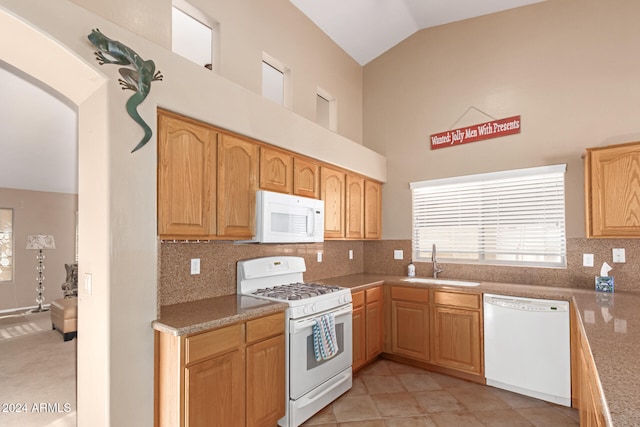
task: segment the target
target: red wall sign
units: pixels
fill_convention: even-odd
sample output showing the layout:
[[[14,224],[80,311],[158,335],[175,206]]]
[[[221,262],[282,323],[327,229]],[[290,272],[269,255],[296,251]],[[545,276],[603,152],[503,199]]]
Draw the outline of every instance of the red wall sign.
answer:
[[[474,142],[513,134],[520,133],[521,127],[521,118],[520,115],[492,121],[435,134],[430,136],[432,150],[442,148]]]

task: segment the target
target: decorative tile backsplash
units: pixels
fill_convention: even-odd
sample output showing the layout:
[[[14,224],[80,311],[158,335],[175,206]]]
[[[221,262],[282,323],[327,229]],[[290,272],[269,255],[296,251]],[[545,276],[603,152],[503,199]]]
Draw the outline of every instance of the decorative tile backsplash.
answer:
[[[364,272],[388,275],[406,275],[411,255],[411,240],[383,240],[379,241],[329,241],[311,244],[235,244],[229,241],[217,242],[183,243],[159,242],[159,273],[158,304],[161,306],[236,293],[236,263],[240,260],[268,256],[287,255],[304,257],[307,265],[305,281],[311,281]],[[594,288],[594,278],[599,272],[602,263],[606,261],[613,269],[610,274],[615,278],[616,292],[627,291],[640,292],[640,240],[630,239],[575,239],[567,239],[567,253],[568,265],[567,269],[482,266],[440,263],[444,271],[439,276],[443,278],[548,286],[583,288]],[[613,263],[612,248],[626,248],[626,263]],[[432,276],[431,263],[416,263],[416,276]],[[199,258],[201,274],[190,275],[190,262],[191,258]],[[584,253],[594,254],[594,267],[582,267],[582,257]],[[404,260],[393,260],[394,250],[403,250]],[[317,261],[317,252],[322,252],[322,262]],[[349,250],[353,251],[353,259],[349,260]]]

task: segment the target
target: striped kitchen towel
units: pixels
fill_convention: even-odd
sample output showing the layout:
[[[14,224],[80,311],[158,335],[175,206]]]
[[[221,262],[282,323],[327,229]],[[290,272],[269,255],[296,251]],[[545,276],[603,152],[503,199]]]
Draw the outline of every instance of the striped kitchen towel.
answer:
[[[313,336],[315,357],[316,361],[326,360],[335,356],[338,352],[338,345],[335,330],[335,318],[333,314],[326,314],[315,319],[316,323],[313,326]]]

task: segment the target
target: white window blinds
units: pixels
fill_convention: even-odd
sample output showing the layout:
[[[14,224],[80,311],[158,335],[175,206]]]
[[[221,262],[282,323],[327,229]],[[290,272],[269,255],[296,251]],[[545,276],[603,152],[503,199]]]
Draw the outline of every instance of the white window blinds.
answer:
[[[470,263],[527,266],[566,267],[564,174],[566,169],[565,164],[410,183],[413,206],[413,261],[431,261],[432,244],[436,244],[438,261],[446,262]]]

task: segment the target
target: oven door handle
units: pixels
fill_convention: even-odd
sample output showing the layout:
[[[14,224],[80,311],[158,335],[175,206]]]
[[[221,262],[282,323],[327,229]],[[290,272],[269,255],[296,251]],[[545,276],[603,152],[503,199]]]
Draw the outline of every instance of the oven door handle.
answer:
[[[316,323],[316,319],[321,316],[317,316],[317,317],[310,319],[299,321],[292,321],[292,332],[294,333],[307,328],[311,327]],[[352,304],[348,304],[348,305],[338,310],[330,312],[324,314],[332,314],[336,317],[348,314],[352,314],[353,310]]]

